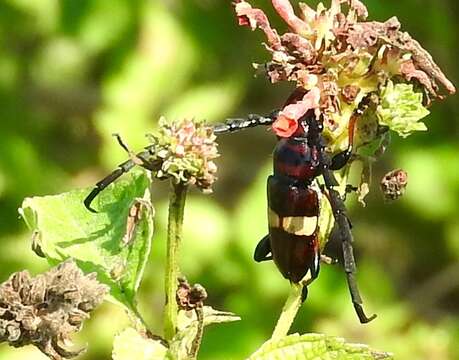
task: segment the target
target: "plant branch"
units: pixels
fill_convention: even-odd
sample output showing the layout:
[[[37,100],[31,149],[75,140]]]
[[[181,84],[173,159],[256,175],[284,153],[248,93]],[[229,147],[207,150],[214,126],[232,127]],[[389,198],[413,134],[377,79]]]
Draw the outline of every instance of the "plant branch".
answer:
[[[196,306],[195,312],[197,317],[197,330],[195,338],[194,338],[190,352],[190,355],[191,359],[196,359],[202,341],[204,326],[204,312],[202,303],[201,303]]]
[[[299,309],[302,303],[301,298],[303,286],[300,284],[292,284],[290,293],[283,308],[271,338],[271,340],[281,339],[287,335]]]
[[[179,275],[179,269],[178,258],[182,235],[182,230],[187,186],[182,184],[176,184],[172,183],[172,187],[169,199],[169,211],[167,237],[167,253],[166,264],[165,287],[166,298],[164,324],[164,335],[166,340],[170,341],[176,333],[177,325],[177,317],[178,309],[176,299],[176,293],[178,284],[177,279]]]

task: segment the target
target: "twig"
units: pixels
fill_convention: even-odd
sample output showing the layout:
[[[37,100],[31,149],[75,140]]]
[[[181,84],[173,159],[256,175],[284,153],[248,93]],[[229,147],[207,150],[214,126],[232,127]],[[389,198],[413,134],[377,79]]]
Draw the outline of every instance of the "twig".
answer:
[[[197,330],[195,338],[193,340],[192,346],[190,351],[190,355],[191,359],[196,359],[201,343],[203,335],[204,325],[204,313],[203,306],[202,302],[197,304],[195,311],[197,318]]]

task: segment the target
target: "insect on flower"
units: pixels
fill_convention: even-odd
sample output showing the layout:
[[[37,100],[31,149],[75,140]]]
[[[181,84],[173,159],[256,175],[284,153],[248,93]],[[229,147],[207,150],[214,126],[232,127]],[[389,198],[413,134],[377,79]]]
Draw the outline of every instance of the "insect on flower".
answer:
[[[429,53],[405,32],[401,31],[397,18],[393,17],[385,22],[365,21],[369,13],[361,0],[332,0],[329,10],[320,3],[316,11],[305,4],[301,4],[301,16],[297,16],[289,0],[271,0],[275,10],[288,25],[289,30],[281,35],[271,26],[265,13],[242,0],[235,0],[234,5],[239,24],[264,31],[267,39],[265,46],[272,56],[272,60],[260,67],[272,83],[283,81],[292,82],[297,86],[282,108],[268,116],[250,115],[246,118],[234,119],[212,126],[195,128],[189,124],[178,130],[174,126],[167,128],[166,135],[175,137],[175,149],[165,146],[160,137],[153,138],[153,144],[137,155],[130,153],[131,159],[120,165],[115,171],[99,182],[84,202],[89,210],[92,201],[105,187],[136,165],[149,169],[158,179],[171,178],[178,182],[195,183],[204,190],[208,190],[215,179],[215,165],[212,160],[218,155],[214,143],[215,136],[259,126],[271,126],[278,140],[273,153],[273,174],[268,177],[267,185],[268,205],[268,233],[256,246],[254,258],[257,262],[273,260],[283,276],[292,282],[303,285],[303,300],[306,299],[309,284],[318,277],[324,236],[319,225],[324,212],[321,199],[327,199],[342,243],[344,269],[353,305],[361,323],[366,323],[377,317],[365,315],[355,276],[356,268],[352,245],[353,237],[343,198],[338,191],[338,182],[333,172],[348,168],[355,154],[362,160],[365,155],[358,153],[361,147],[381,142],[390,129],[403,137],[427,128],[419,120],[428,114],[426,107],[435,98],[444,98],[440,93],[440,85],[451,94],[455,92],[454,86],[433,61]],[[177,172],[187,154],[192,154],[187,164],[194,164],[187,170]],[[342,11],[343,4],[348,8],[346,13]],[[197,131],[206,136],[195,136]]]
[[[278,141],[273,154],[273,163],[274,173],[268,177],[267,185],[268,205],[268,220],[269,232],[256,246],[254,258],[257,262],[273,260],[284,277],[294,283],[301,283],[303,287],[303,302],[307,296],[307,286],[318,276],[321,258],[319,235],[319,219],[321,215],[320,198],[323,194],[328,197],[336,222],[339,226],[343,245],[344,265],[354,307],[361,322],[366,324],[377,316],[366,317],[362,307],[362,302],[355,279],[355,263],[352,247],[353,239],[344,203],[340,195],[334,188],[338,183],[332,171],[343,169],[351,157],[353,146],[353,129],[349,133],[349,144],[347,148],[330,158],[325,149],[325,141],[322,135],[323,125],[316,118],[313,111],[300,100],[294,104],[288,105],[284,108],[292,111],[295,106],[300,118],[285,120],[284,112],[277,113],[268,118],[253,116],[246,120],[231,120],[224,124],[215,126],[214,133],[221,134],[236,131],[259,125],[271,124],[278,137]],[[321,188],[315,179],[322,176],[326,190]],[[362,112],[359,108],[351,121],[355,122]],[[283,127],[279,128],[279,121]]]

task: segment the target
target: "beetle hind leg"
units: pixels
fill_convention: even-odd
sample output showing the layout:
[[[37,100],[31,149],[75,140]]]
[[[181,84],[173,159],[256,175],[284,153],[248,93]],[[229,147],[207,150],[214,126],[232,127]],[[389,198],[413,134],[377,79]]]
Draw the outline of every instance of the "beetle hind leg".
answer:
[[[346,214],[346,209],[343,200],[338,192],[334,188],[337,184],[336,179],[331,171],[325,168],[322,175],[324,179],[325,185],[328,190],[328,199],[332,208],[335,221],[338,227],[342,243],[342,247],[345,273],[353,305],[356,312],[361,323],[368,323],[377,317],[374,315],[367,317],[363,309],[363,303],[357,284],[355,276],[356,270],[356,266],[352,246],[353,238],[351,230],[351,224]]]
[[[308,290],[307,286],[305,286],[302,288],[301,297],[301,301],[303,304],[306,300],[308,295]]]
[[[267,235],[261,239],[257,245],[254,252],[254,259],[257,263],[258,262],[268,261],[273,259],[271,251],[271,247],[269,235]]]

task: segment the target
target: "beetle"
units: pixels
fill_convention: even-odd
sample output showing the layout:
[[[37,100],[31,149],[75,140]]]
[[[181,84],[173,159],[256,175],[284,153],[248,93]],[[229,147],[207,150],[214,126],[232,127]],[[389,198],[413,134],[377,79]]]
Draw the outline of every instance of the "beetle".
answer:
[[[259,262],[273,260],[283,276],[294,283],[303,284],[302,300],[306,300],[309,285],[319,274],[321,256],[319,238],[320,196],[325,195],[329,200],[342,243],[345,273],[353,305],[361,323],[367,323],[374,319],[376,315],[367,317],[363,309],[362,301],[355,278],[356,267],[352,247],[353,238],[343,199],[335,188],[338,184],[333,172],[344,167],[352,157],[354,126],[356,121],[364,112],[359,107],[351,117],[348,128],[349,132],[348,147],[331,158],[326,151],[326,142],[322,134],[323,123],[310,110],[299,119],[296,131],[289,137],[279,137],[273,153],[273,174],[268,177],[267,185],[268,205],[268,234],[259,241],[254,253],[254,261]],[[148,161],[154,147],[146,147],[143,151],[135,155],[131,154],[131,159],[119,165],[117,169],[96,184],[84,201],[86,208],[94,212],[90,204],[99,193],[123,174],[130,171],[136,164],[154,172],[158,165]],[[223,123],[214,125],[213,130],[216,135],[231,133],[258,126],[268,126],[273,124],[280,114],[278,110],[267,116],[250,115],[246,118],[230,119]],[[323,177],[324,186],[320,186],[316,180]],[[117,138],[121,146],[129,151],[118,136]]]
[[[326,152],[325,140],[322,134],[323,124],[317,120],[313,112],[306,113],[298,122],[298,129],[290,137],[279,137],[273,153],[273,174],[268,177],[267,184],[268,210],[268,234],[259,241],[254,253],[254,260],[258,262],[273,260],[283,276],[292,282],[303,284],[302,301],[307,297],[307,287],[319,274],[321,257],[319,239],[320,198],[324,192],[330,203],[342,243],[344,268],[351,297],[355,310],[361,323],[367,323],[376,318],[375,314],[369,317],[365,315],[355,276],[356,268],[352,245],[353,239],[350,222],[347,216],[344,202],[338,191],[334,189],[338,184],[333,172],[344,167],[352,157],[354,128],[356,121],[363,113],[363,105],[355,111],[349,122],[349,129],[348,147],[331,158]],[[214,127],[214,133],[219,134],[229,133],[260,125],[272,125],[278,114],[276,112],[267,118],[253,115],[247,119],[234,119]],[[326,190],[319,186],[316,179],[322,175]]]

